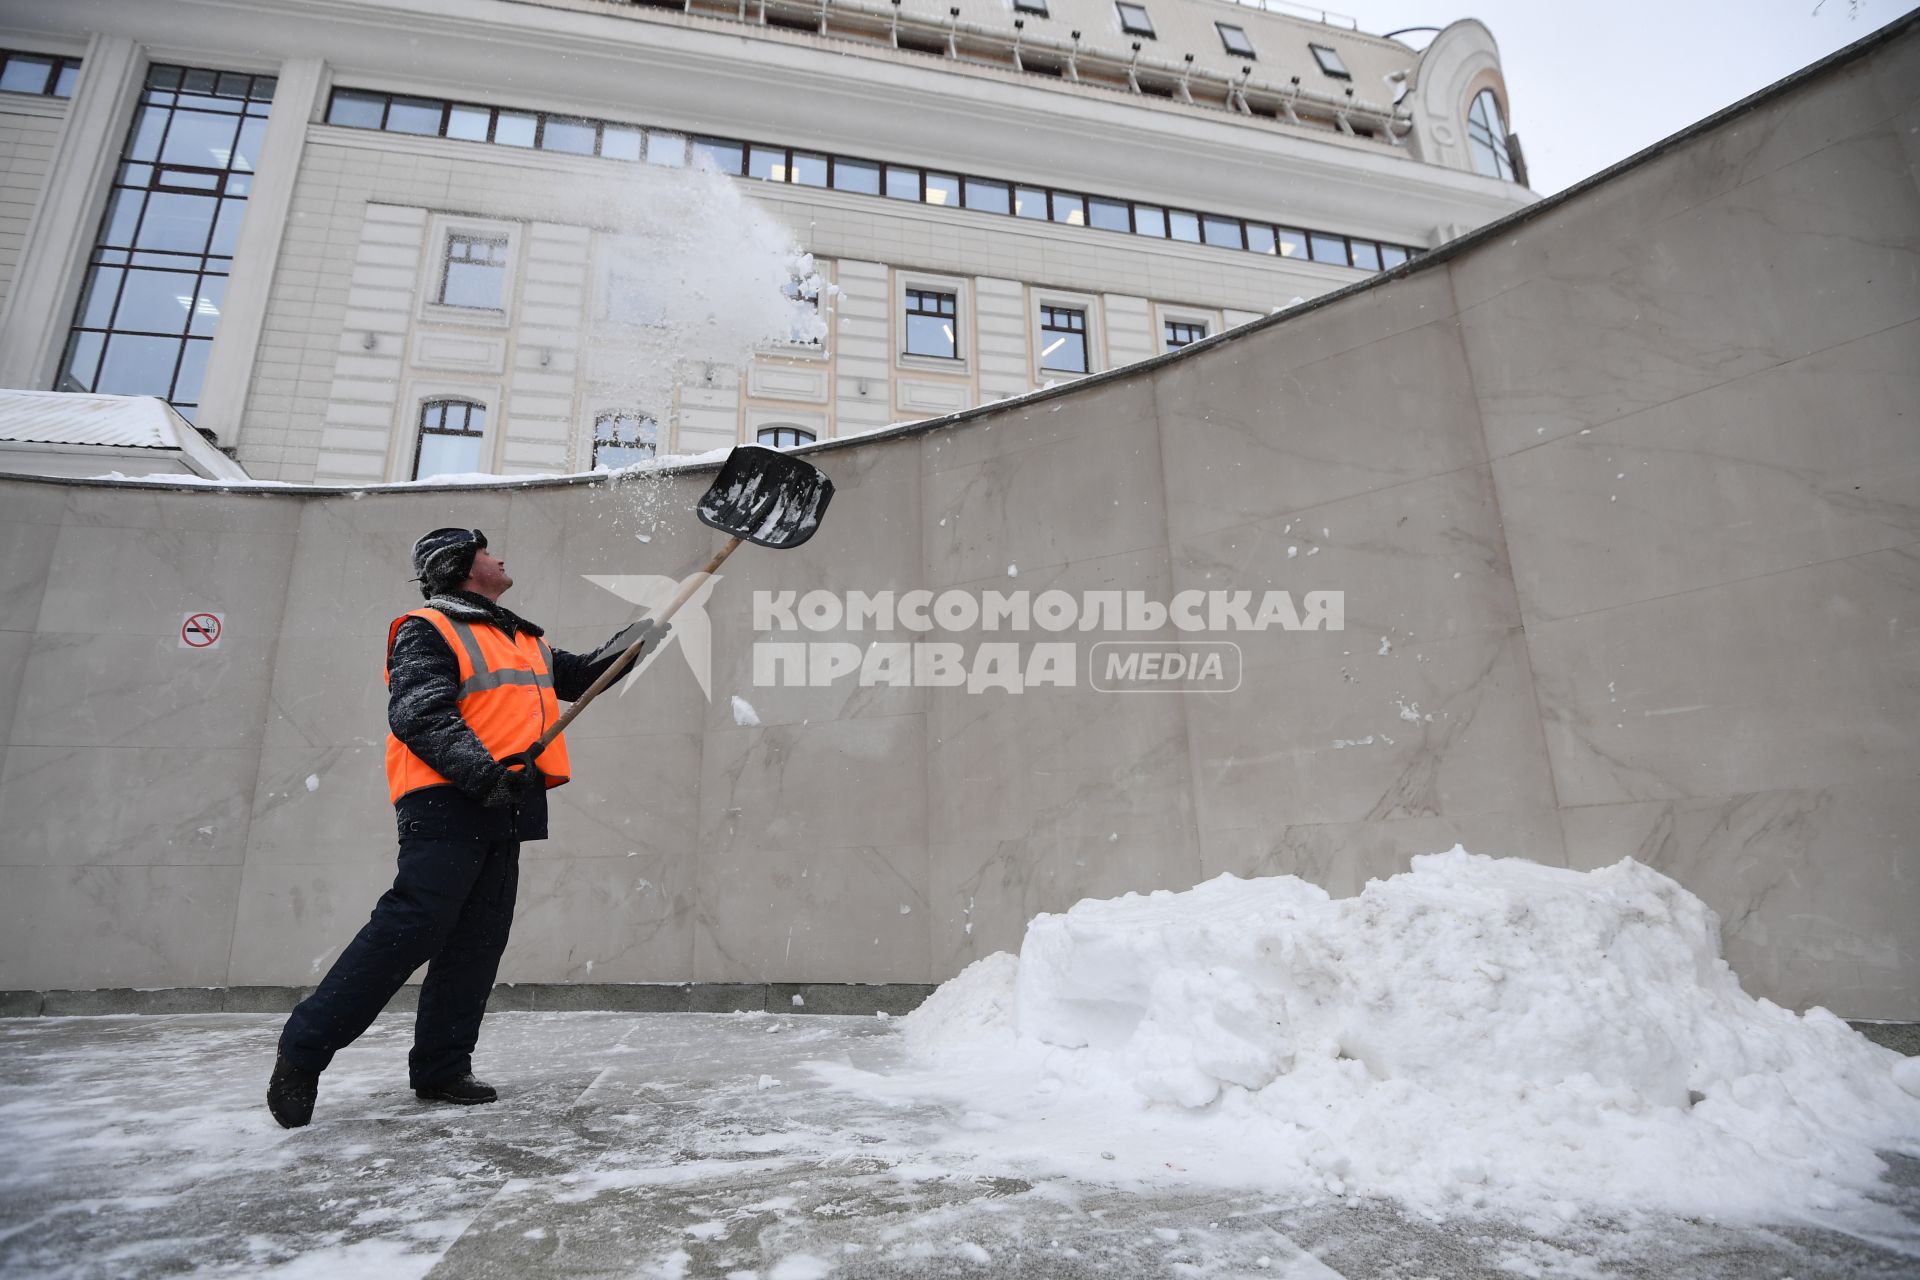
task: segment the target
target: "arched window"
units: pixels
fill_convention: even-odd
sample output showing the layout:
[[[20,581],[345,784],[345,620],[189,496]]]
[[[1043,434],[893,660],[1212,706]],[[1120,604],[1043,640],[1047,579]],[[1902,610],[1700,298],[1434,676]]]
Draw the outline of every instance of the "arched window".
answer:
[[[770,426],[759,429],[756,438],[758,444],[774,448],[787,448],[812,443],[816,438],[814,434],[798,427],[788,426]]]
[[[421,479],[435,476],[475,473],[483,470],[482,462],[486,409],[481,403],[456,399],[434,399],[422,404],[412,478]]]
[[[658,441],[657,425],[652,417],[636,411],[623,410],[603,413],[596,417],[592,465],[595,470],[603,468],[614,470],[656,457]]]
[[[1469,112],[1468,127],[1470,150],[1475,171],[1481,174],[1511,181],[1515,180],[1515,169],[1508,143],[1508,134],[1496,96],[1491,89],[1483,89],[1474,98]]]

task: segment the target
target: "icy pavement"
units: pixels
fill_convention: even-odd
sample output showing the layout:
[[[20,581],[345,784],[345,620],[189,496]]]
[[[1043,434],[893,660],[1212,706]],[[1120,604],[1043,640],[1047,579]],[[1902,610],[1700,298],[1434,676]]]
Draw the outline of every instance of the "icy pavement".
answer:
[[[1734,1229],[1698,1219],[1596,1217],[1578,1208],[1550,1231],[1485,1217],[1421,1219],[1384,1202],[1325,1198],[1313,1205],[1196,1186],[1169,1167],[1164,1186],[1049,1172],[1051,1162],[982,1141],[1003,1119],[981,1105],[886,1100],[826,1083],[837,1076],[911,1073],[896,1021],[812,1015],[505,1013],[487,1019],[476,1065],[503,1092],[500,1104],[462,1109],[418,1103],[404,1085],[409,1018],[387,1016],[324,1077],[314,1125],[289,1134],[274,1125],[261,1102],[280,1016],[243,1014],[0,1020],[0,1276],[238,1276],[255,1277],[731,1277],[735,1280],[803,1280],[814,1277],[1500,1277],[1912,1277],[1916,1256],[1806,1223]],[[1894,1157],[1880,1196],[1920,1233],[1920,1162]],[[1115,1132],[1114,1145],[1138,1172],[1140,1134]]]

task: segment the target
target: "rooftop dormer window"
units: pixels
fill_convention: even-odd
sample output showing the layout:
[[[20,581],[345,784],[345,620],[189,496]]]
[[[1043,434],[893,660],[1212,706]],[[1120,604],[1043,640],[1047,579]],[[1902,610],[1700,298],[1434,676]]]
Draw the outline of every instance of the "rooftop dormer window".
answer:
[[[1507,132],[1496,96],[1491,89],[1483,89],[1475,96],[1469,111],[1468,132],[1472,161],[1476,173],[1509,181],[1517,179],[1509,145]]]
[[[1331,47],[1310,43],[1309,47],[1323,73],[1330,77],[1351,80],[1352,76],[1337,51]]]
[[[1227,51],[1238,56],[1250,59],[1256,58],[1255,50],[1244,29],[1236,25],[1216,21],[1215,26]]]
[[[1155,31],[1147,10],[1144,6],[1119,0],[1116,6],[1123,30],[1129,34],[1155,39]]]

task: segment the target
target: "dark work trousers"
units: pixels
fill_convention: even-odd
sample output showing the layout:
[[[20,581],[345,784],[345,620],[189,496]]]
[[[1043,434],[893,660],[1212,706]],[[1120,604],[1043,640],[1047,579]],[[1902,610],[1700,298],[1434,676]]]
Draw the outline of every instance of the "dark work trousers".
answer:
[[[421,963],[429,965],[419,998],[409,1070],[411,1088],[432,1087],[471,1070],[471,1055],[509,933],[517,888],[519,841],[422,830],[440,825],[401,818],[397,878],[315,991],[295,1008],[282,1033],[279,1050],[293,1065],[317,1072],[325,1070],[335,1053],[358,1038]]]

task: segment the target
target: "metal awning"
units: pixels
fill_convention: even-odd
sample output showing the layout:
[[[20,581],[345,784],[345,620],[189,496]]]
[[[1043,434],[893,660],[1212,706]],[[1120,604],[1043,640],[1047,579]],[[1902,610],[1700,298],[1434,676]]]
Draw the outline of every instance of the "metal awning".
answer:
[[[185,471],[208,479],[250,481],[248,473],[214,446],[166,402],[154,396],[124,396],[0,389],[0,471],[46,473],[58,458],[57,474],[101,474],[112,470],[131,475]],[[97,460],[99,471],[84,470]]]

